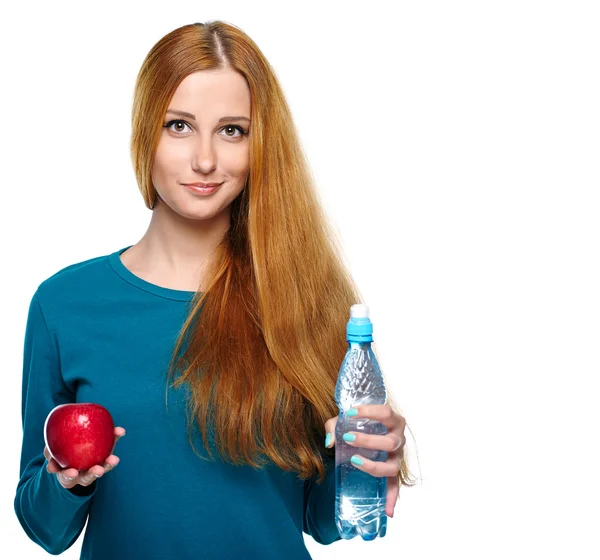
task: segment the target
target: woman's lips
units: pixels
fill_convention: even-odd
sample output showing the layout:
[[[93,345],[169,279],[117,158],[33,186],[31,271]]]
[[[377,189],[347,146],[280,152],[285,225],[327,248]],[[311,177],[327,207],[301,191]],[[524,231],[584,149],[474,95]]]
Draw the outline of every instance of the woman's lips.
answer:
[[[207,195],[212,193],[216,191],[222,184],[222,183],[216,186],[210,187],[201,187],[197,185],[193,184],[184,184],[184,186],[194,193]]]

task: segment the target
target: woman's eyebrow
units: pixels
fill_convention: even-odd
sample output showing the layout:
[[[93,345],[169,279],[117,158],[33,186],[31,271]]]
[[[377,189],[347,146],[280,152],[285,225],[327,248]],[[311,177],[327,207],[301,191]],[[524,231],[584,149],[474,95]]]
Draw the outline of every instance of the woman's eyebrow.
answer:
[[[166,113],[170,113],[182,116],[195,120],[195,115],[187,112],[173,109],[168,109]],[[250,122],[250,118],[243,116],[226,116],[228,117],[223,117],[218,120],[218,122],[221,122],[235,120],[242,120]]]

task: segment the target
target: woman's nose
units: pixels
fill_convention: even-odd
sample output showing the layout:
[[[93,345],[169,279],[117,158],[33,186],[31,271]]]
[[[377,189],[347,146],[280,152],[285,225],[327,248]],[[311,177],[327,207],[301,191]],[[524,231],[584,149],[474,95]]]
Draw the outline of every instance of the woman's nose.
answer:
[[[194,148],[194,155],[193,168],[204,173],[209,173],[214,166],[216,158],[216,152],[212,140],[209,138],[199,137]]]

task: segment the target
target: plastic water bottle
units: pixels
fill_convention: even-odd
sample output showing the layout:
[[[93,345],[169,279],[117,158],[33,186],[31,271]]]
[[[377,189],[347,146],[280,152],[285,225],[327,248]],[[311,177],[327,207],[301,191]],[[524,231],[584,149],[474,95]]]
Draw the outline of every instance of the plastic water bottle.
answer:
[[[343,434],[350,431],[368,434],[387,434],[387,427],[378,421],[348,416],[344,413],[354,405],[369,404],[386,404],[386,390],[380,367],[371,347],[373,327],[369,317],[369,308],[362,304],[354,304],[350,310],[350,319],[347,325],[347,339],[349,346],[339,372],[335,392],[335,399],[340,411],[335,432],[335,468],[336,496],[335,517],[338,531],[343,539],[351,539],[358,534],[367,541],[386,536],[387,516],[385,512],[387,489],[387,477],[376,477],[355,467],[350,460],[353,455],[357,454],[374,461],[387,461],[388,452],[352,446],[343,440]]]

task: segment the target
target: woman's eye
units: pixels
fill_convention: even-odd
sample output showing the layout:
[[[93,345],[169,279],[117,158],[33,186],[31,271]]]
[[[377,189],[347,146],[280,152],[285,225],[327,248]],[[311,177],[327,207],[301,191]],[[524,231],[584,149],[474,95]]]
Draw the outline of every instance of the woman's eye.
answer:
[[[245,135],[246,131],[240,127],[235,125],[228,125],[222,128],[222,130],[226,130],[231,129],[235,131],[236,129],[240,134],[237,136],[235,136],[228,134],[225,135],[234,138],[240,137]]]
[[[189,127],[189,126],[185,121],[176,119],[177,120],[172,120],[167,123],[164,127],[175,132],[182,132],[181,128],[177,130],[175,129],[171,129],[172,125],[177,124],[182,124]]]

